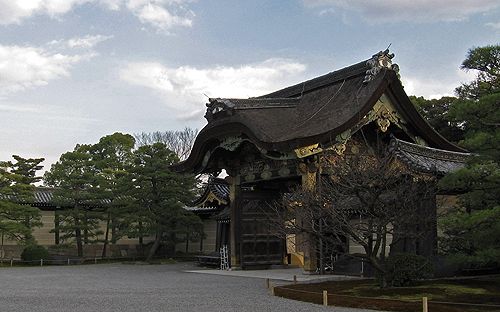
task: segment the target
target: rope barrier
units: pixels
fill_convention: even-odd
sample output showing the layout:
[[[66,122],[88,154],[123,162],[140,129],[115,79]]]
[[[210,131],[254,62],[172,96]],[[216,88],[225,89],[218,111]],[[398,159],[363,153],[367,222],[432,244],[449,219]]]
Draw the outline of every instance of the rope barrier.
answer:
[[[389,298],[382,298],[361,296],[357,296],[338,294],[332,294],[330,293],[326,296],[336,296],[342,298],[357,299],[361,299],[381,301],[387,301],[405,303],[421,303],[422,299],[409,300],[405,300]],[[500,305],[490,304],[465,303],[428,300],[427,301],[429,305],[434,304],[448,305],[461,306],[469,306],[481,308],[500,308]],[[279,289],[290,291],[290,292],[301,293],[319,296],[324,296],[324,292],[315,292],[303,290],[295,289],[284,286],[277,286],[276,289],[281,290]]]
[[[0,259],[0,265],[3,266],[4,262],[12,267],[12,266],[25,264],[26,265],[42,266],[51,264],[60,265],[67,265],[78,264],[91,263],[98,264],[98,262],[111,261],[126,260],[135,261],[137,258],[123,257],[104,258],[102,257],[90,257],[78,258],[64,257],[66,258],[54,259],[47,259],[29,260],[13,259],[15,258],[7,259]]]

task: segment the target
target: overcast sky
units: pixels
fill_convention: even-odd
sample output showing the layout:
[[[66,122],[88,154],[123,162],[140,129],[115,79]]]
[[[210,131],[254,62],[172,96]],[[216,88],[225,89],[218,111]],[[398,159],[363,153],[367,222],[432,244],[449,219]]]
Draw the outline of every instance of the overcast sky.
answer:
[[[453,94],[453,89],[474,74],[460,71],[459,66],[470,47],[500,43],[500,0],[377,0],[147,0],[0,0],[0,113],[1,119],[0,160],[8,160],[13,153],[26,157],[46,157],[46,168],[58,159],[61,153],[72,150],[77,143],[93,143],[103,136],[117,131],[132,133],[203,127],[206,97],[247,97],[260,95],[361,61],[392,44],[391,49],[396,55],[394,62],[400,64],[402,80],[408,94],[436,97]]]

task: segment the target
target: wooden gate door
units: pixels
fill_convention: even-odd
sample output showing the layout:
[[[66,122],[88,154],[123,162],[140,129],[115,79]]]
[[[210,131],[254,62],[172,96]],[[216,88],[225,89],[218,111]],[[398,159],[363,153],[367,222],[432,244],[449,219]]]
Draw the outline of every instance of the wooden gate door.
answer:
[[[253,266],[266,266],[283,264],[285,252],[285,244],[284,240],[272,234],[272,222],[269,222],[269,218],[272,218],[272,209],[270,205],[279,196],[279,192],[246,191],[242,191],[240,205],[240,248],[241,264],[242,268],[247,268]]]

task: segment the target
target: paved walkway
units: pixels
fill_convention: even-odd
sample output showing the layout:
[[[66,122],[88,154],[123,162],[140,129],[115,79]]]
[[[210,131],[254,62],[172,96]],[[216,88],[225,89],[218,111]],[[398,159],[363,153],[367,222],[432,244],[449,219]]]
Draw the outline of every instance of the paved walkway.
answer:
[[[266,279],[281,281],[293,281],[295,275],[298,282],[309,282],[325,280],[334,280],[338,281],[343,280],[361,279],[358,277],[354,277],[343,275],[320,275],[304,274],[303,270],[299,268],[290,268],[288,269],[255,270],[238,270],[230,271],[211,269],[207,269],[187,270],[188,273],[210,274],[227,276],[244,277]]]
[[[115,311],[119,312],[158,311],[198,311],[209,312],[236,311],[240,312],[277,311],[297,312],[302,311],[359,312],[368,310],[328,307],[271,296],[262,279],[237,276],[231,277],[221,275],[185,273],[185,271],[197,271],[192,264],[181,263],[173,265],[150,265],[106,264],[92,265],[0,268],[0,311],[17,312],[33,311],[40,312],[90,312],[95,311],[106,312]]]

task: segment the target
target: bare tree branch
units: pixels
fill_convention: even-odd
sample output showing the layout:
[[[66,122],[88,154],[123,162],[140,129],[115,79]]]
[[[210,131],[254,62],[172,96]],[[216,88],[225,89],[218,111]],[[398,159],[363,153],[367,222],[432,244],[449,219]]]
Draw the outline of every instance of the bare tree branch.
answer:
[[[346,242],[350,240],[360,245],[366,252],[351,255],[368,261],[379,274],[385,274],[384,260],[387,247],[398,241],[399,237],[416,238],[422,235],[415,225],[425,223],[426,214],[421,211],[421,199],[434,196],[433,179],[427,176],[419,176],[403,168],[389,155],[380,156],[373,153],[340,156],[325,153],[321,158],[321,168],[330,174],[321,175],[314,189],[306,189],[300,186],[294,188],[271,208],[273,215],[268,218],[277,234],[284,238],[294,235],[300,236],[300,243],[315,247],[318,253],[324,252],[324,245],[336,246],[335,253],[348,253]],[[319,254],[320,259],[330,256],[327,254]],[[390,239],[389,235],[394,237],[392,244]]]
[[[150,145],[156,143],[164,143],[167,147],[169,149],[178,155],[179,159],[183,160],[187,159],[189,155],[195,140],[198,133],[197,129],[192,129],[187,127],[182,130],[170,131],[166,131],[162,132],[158,131],[149,133],[144,132],[140,133],[137,133],[133,135],[136,141],[136,146]]]

